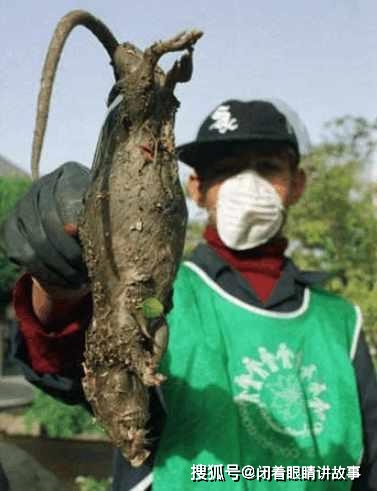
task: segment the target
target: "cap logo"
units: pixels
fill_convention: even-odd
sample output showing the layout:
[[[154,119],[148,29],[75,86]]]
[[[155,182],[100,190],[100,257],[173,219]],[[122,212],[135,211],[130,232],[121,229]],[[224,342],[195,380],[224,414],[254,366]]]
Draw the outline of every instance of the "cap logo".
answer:
[[[238,123],[236,118],[231,116],[230,109],[230,105],[221,105],[214,111],[210,118],[215,121],[209,126],[209,130],[217,130],[220,134],[224,134],[228,131],[235,131],[238,127]]]

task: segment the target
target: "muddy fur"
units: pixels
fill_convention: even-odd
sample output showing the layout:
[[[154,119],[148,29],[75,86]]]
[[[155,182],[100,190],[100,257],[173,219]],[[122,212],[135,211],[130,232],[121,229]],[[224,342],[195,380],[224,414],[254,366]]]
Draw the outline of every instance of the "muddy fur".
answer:
[[[84,210],[79,225],[79,233],[90,278],[94,304],[94,316],[87,333],[85,354],[83,387],[97,419],[133,466],[140,466],[148,456],[148,387],[159,385],[164,377],[157,372],[158,364],[167,344],[167,329],[163,313],[170,307],[172,285],[183,249],[187,212],[184,198],[178,176],[174,137],[174,117],[179,104],[173,93],[176,83],[189,81],[192,71],[192,48],[201,35],[198,31],[185,32],[165,42],[157,42],[143,52],[129,43],[118,44],[106,26],[86,12],[75,11],[62,18],[56,30],[46,59],[42,80],[48,81],[42,86],[39,97],[37,123],[34,137],[32,167],[34,177],[38,177],[38,166],[46,123],[52,85],[57,65],[66,38],[75,25],[83,25],[90,29],[102,42],[110,55],[116,79],[111,101],[111,129],[104,127],[100,135],[92,169],[92,181],[86,196]],[[166,75],[157,65],[158,61],[166,52],[186,50]],[[153,311],[144,307],[152,301]]]

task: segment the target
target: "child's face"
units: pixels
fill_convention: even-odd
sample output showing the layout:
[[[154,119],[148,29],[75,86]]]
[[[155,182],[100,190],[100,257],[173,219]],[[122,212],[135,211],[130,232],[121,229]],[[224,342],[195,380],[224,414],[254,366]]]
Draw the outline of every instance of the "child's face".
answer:
[[[283,150],[277,151],[256,151],[248,150],[235,157],[230,157],[211,165],[211,173],[200,177],[195,175],[191,176],[188,185],[189,191],[193,200],[200,206],[207,209],[209,217],[209,223],[216,226],[216,207],[219,190],[223,182],[228,178],[245,170],[250,169],[254,170],[262,177],[271,183],[281,198],[283,205],[287,208],[299,199],[305,187],[305,175],[303,170],[298,168],[294,163],[294,160],[289,152]]]

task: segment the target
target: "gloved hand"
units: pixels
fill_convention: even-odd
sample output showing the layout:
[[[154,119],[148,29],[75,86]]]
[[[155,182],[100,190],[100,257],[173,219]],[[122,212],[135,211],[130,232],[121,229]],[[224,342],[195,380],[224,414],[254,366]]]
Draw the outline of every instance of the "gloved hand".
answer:
[[[76,232],[79,214],[83,206],[83,199],[90,180],[90,173],[89,169],[75,162],[67,162],[51,173],[34,182],[27,194],[18,202],[3,226],[2,236],[6,251],[9,259],[20,266],[32,275],[47,290],[54,287],[70,290],[78,290],[85,289],[88,283],[88,276],[86,267],[83,261],[81,247]]]

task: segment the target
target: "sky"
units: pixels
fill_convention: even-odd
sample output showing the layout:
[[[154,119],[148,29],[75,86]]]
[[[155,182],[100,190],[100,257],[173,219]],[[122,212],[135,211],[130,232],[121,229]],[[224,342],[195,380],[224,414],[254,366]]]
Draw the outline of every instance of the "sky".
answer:
[[[377,87],[377,2],[373,0],[322,0],[311,1],[293,0],[219,0],[215,1],[183,0],[148,1],[92,0],[53,2],[49,0],[0,0],[0,153],[28,171],[30,166],[31,145],[42,64],[52,33],[59,19],[71,9],[87,9],[106,23],[120,42],[129,41],[144,49],[156,40],[168,38],[185,29],[196,28],[204,31],[204,36],[197,44],[194,54],[194,74],[191,82],[178,86],[176,93],[181,103],[176,122],[176,139],[178,144],[192,140],[205,116],[224,100],[231,98],[247,100],[264,97],[281,99],[295,109],[303,120],[314,143],[321,139],[323,122],[348,114],[372,119],[376,117]],[[80,27],[73,31],[66,45],[58,70],[41,164],[41,174],[51,171],[64,161],[76,160],[90,166],[100,127],[106,111],[105,101],[113,80],[106,53],[89,31]],[[164,69],[170,67],[176,56],[169,55],[161,62]]]

